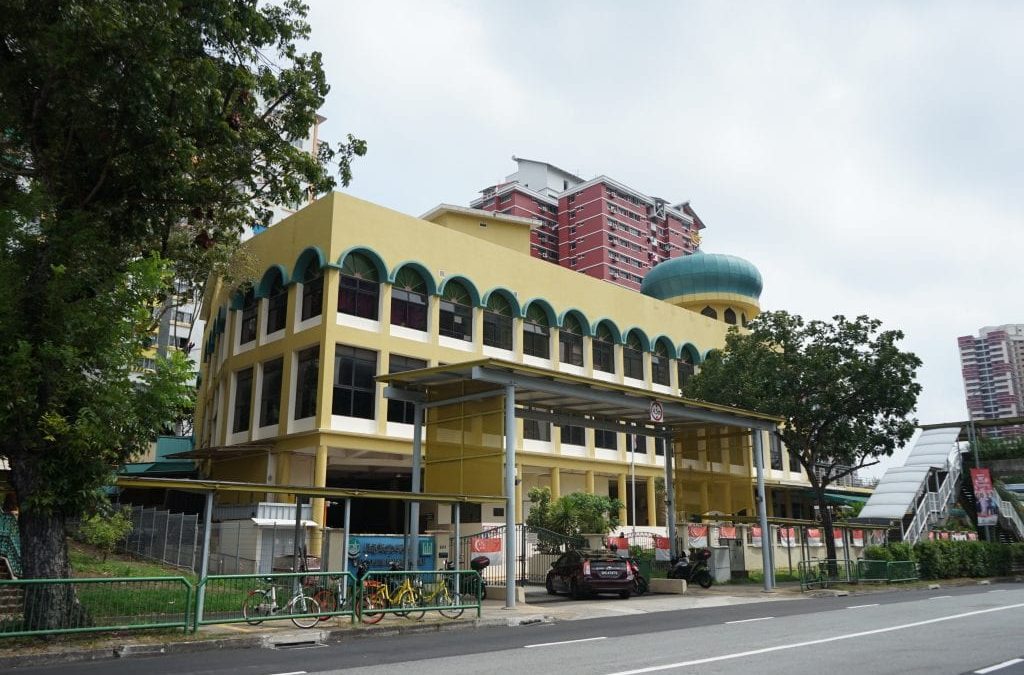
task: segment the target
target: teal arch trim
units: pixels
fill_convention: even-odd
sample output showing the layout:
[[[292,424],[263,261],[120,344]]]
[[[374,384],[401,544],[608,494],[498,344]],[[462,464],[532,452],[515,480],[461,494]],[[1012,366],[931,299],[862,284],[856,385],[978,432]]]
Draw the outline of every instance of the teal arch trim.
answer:
[[[591,325],[586,316],[579,310],[572,308],[564,311],[559,315],[557,325],[560,329],[564,324],[566,319],[569,315],[573,315],[576,318],[580,325],[584,336],[592,337],[593,333],[591,329]]]
[[[520,305],[514,293],[506,288],[500,287],[495,287],[484,294],[481,299],[481,306],[486,307],[492,295],[497,294],[505,298],[513,309],[515,318],[523,318],[524,314],[523,309]]]
[[[694,365],[698,365],[704,361],[698,348],[690,343],[683,343],[680,347],[677,353],[679,358],[683,358],[684,353],[689,353]]]
[[[678,358],[679,353],[671,339],[665,335],[659,335],[651,342],[651,351],[653,352],[657,344],[661,344],[666,348],[666,352],[669,358]]]
[[[310,264],[316,264],[318,269],[323,269],[327,264],[326,257],[320,248],[316,246],[310,246],[303,250],[296,260],[293,270],[292,282],[297,282],[302,280]]]
[[[337,261],[337,265],[339,268],[343,265],[346,258],[353,253],[359,253],[365,255],[372,263],[376,269],[380,280],[384,280],[389,279],[387,268],[381,256],[371,248],[364,246],[354,246],[342,252]],[[432,280],[428,280],[428,284],[432,283]]]
[[[230,297],[229,310],[239,310],[243,309],[244,303],[244,297],[249,288],[248,281],[243,286],[232,293]]]
[[[255,288],[255,298],[260,299],[268,297],[275,277],[279,274],[282,286],[286,286],[288,282],[288,277],[286,269],[281,264],[273,264],[266,270],[261,279]]]
[[[393,284],[396,279],[399,272],[405,267],[409,267],[415,270],[422,276],[427,287],[427,291],[428,295],[437,295],[438,291],[436,282],[432,275],[426,266],[419,262],[414,260],[409,260],[396,265],[388,275],[381,278],[386,278],[388,282]]]
[[[547,317],[549,326],[552,327],[556,326],[558,321],[558,316],[548,301],[538,296],[537,298],[533,298],[526,302],[523,307],[523,315],[525,316],[527,311],[530,306],[536,304],[544,311]]]
[[[481,297],[478,290],[471,280],[464,276],[460,275],[452,275],[444,278],[438,288],[438,294],[443,296],[446,286],[450,283],[457,282],[466,289],[470,296],[474,307],[479,307],[483,306],[481,302]]]
[[[652,344],[647,335],[643,330],[635,326],[624,332],[623,341],[624,345],[628,339],[628,337],[631,333],[635,333],[639,337],[643,351],[647,352],[652,351]]]
[[[708,357],[708,356],[714,352],[719,352],[722,350],[714,348],[710,348],[705,352],[703,357],[701,360],[702,364]]]
[[[622,344],[624,340],[624,336],[616,324],[610,319],[606,317],[602,317],[594,322],[591,329],[591,336],[596,335],[598,329],[601,324],[605,324],[609,329],[614,339],[615,343]]]

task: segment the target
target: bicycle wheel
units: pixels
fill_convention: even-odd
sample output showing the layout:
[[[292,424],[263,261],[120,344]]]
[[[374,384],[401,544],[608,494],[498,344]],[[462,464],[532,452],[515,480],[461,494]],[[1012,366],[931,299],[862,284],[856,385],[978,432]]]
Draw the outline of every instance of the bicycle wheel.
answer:
[[[271,610],[272,603],[267,591],[260,589],[255,589],[250,591],[243,602],[242,609],[242,615],[245,621],[251,625],[258,625],[262,623],[264,619],[269,618],[273,613]]]
[[[319,604],[311,597],[303,594],[299,594],[290,601],[286,609],[289,614],[308,615],[313,616],[292,616],[291,621],[297,627],[306,629],[314,627],[321,620]]]
[[[460,605],[462,604],[461,596],[456,594],[452,594],[446,585],[435,599],[437,605],[446,607],[438,610],[441,615],[451,619],[458,619],[463,613],[465,608],[457,607],[448,608],[447,606]]]
[[[360,608],[359,612],[361,621],[368,624],[375,624],[381,621],[385,614],[380,610],[384,609],[386,605],[380,593],[376,592],[364,594],[360,601]]]
[[[337,594],[333,591],[325,588],[321,588],[312,596],[319,606],[322,612],[327,613],[319,617],[320,622],[326,621],[332,617],[330,613],[338,610]]]
[[[409,590],[405,590],[400,592],[399,596],[396,600],[395,604],[404,610],[398,614],[410,620],[417,621],[421,619],[425,616],[425,610],[418,608],[422,605],[421,596],[414,591]]]

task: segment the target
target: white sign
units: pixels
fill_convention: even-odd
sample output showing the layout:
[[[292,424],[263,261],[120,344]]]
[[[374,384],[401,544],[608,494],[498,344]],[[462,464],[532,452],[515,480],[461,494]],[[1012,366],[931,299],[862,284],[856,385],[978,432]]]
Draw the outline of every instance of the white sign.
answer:
[[[664,408],[660,401],[655,400],[650,403],[650,421],[658,423],[663,422],[664,418]]]

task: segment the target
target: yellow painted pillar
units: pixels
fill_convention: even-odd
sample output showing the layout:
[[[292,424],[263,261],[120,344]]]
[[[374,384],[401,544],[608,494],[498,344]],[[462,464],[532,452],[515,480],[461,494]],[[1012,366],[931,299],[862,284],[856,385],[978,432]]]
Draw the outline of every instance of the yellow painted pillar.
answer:
[[[618,476],[618,499],[622,502],[622,506],[619,511],[619,520],[621,525],[626,525],[628,520],[627,503],[627,477],[625,473],[620,473]]]
[[[550,475],[551,491],[552,501],[556,500],[561,496],[560,485],[560,467],[552,467]]]
[[[525,478],[524,468],[521,464],[517,466],[517,478],[515,482],[515,518],[517,523],[521,523],[524,522],[523,508],[523,481]]]
[[[311,503],[312,518],[317,524],[310,536],[309,553],[313,556],[320,556],[322,552],[323,530],[325,523],[325,498],[312,498]],[[326,482],[328,458],[328,450],[326,445],[319,445],[316,451],[314,464],[313,487],[326,487]]]
[[[595,494],[595,476],[593,470],[587,470],[585,473],[585,489],[588,494]]]
[[[656,492],[656,478],[650,475],[646,480],[647,510],[647,524],[652,527],[657,525],[657,516],[658,508]]]
[[[700,513],[703,514],[711,510],[710,508],[709,485],[709,481],[706,479],[702,479],[699,484]]]
[[[735,512],[732,501],[732,484],[730,481],[726,481],[722,486],[723,494],[723,499],[725,506],[725,512],[731,514]]]

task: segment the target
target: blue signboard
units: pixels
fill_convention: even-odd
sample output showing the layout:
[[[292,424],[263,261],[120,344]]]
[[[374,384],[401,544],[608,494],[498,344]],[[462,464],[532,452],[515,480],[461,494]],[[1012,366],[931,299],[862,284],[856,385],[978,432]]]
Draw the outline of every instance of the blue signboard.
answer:
[[[401,535],[354,535],[349,537],[349,556],[369,560],[371,570],[387,570],[390,562],[395,561],[404,566],[405,554],[405,537]],[[427,535],[420,535],[418,543],[418,569],[425,570],[434,569],[434,537]]]

